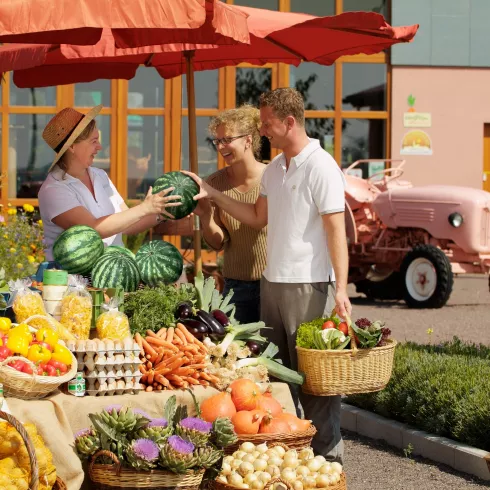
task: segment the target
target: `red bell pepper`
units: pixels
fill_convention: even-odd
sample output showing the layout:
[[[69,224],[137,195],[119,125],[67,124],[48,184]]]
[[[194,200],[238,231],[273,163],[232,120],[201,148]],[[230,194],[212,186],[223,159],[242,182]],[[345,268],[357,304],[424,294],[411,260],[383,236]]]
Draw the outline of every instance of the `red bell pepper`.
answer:
[[[58,375],[62,375],[66,373],[68,370],[68,366],[60,361],[57,361],[53,359],[52,359],[46,364],[49,366],[53,366],[57,371]]]

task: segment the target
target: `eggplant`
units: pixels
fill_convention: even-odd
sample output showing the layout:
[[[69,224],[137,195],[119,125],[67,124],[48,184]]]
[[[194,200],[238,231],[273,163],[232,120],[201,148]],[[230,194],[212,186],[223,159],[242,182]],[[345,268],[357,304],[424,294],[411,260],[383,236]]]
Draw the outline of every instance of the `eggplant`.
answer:
[[[198,327],[186,327],[189,332],[197,339],[199,340],[203,340],[205,336],[200,330]]]
[[[226,327],[230,325],[230,321],[226,314],[224,313],[220,310],[216,309],[211,312],[211,313],[214,318],[224,327]]]
[[[248,347],[250,351],[253,355],[260,355],[261,351],[261,347],[259,343],[258,343],[254,341],[250,340],[246,342],[246,347]]]
[[[176,320],[177,319],[185,319],[189,318],[193,316],[193,309],[191,304],[190,303],[184,302],[185,303],[180,303],[177,307],[175,315]]]
[[[210,333],[207,325],[197,319],[193,318],[189,318],[182,320],[182,324],[197,338],[201,341],[201,338],[197,337],[197,334],[202,335],[202,339]],[[196,334],[193,333],[195,330]]]
[[[214,339],[221,339],[225,337],[226,333],[224,326],[209,313],[202,310],[198,310],[196,315],[198,319],[206,325],[207,325],[210,336]]]

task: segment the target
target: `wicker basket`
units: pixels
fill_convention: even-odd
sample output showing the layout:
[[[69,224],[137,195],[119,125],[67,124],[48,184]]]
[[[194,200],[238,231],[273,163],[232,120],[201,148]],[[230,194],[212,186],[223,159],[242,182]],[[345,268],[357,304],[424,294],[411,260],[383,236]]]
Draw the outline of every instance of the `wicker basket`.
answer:
[[[190,471],[184,474],[176,474],[172,472],[163,470],[139,471],[129,468],[122,467],[120,462],[115,454],[109,451],[101,450],[94,454],[90,462],[88,471],[90,479],[99,489],[114,489],[118,488],[135,489],[149,488],[154,490],[173,489],[177,487],[189,490],[198,490],[204,475],[204,470],[194,471]],[[110,458],[114,463],[113,465],[103,464],[97,464],[96,461],[100,456],[105,456]]]
[[[386,386],[390,379],[392,372],[395,348],[398,343],[394,340],[388,340],[385,346],[366,349],[358,349],[355,340],[355,336],[350,318],[346,317],[351,339],[351,349],[337,350],[323,350],[307,349],[297,346],[298,364],[298,371],[305,373],[305,381],[302,387],[303,393],[322,396],[342,395],[380,391]]]
[[[6,420],[10,424],[19,432],[26,446],[30,460],[31,468],[31,480],[29,488],[31,490],[38,490],[39,480],[39,469],[36,457],[35,449],[25,428],[16,418],[6,412],[0,411],[0,419]],[[58,476],[52,490],[68,490],[65,484]]]
[[[71,368],[67,373],[62,376],[39,376],[35,374],[28,374],[20,372],[6,365],[12,361],[21,360],[29,364],[35,373],[36,367],[32,362],[21,356],[15,356],[9,357],[0,362],[0,383],[3,383],[4,389],[4,394],[13,397],[20,398],[26,400],[43,398],[55,390],[62,384],[72,379],[76,376],[77,368],[77,359],[72,355],[72,361]]]
[[[317,431],[315,427],[312,424],[309,429],[303,432],[272,434],[238,435],[238,442],[225,448],[225,454],[229,455],[235,452],[243,442],[251,442],[257,445],[263,443],[267,443],[269,444],[279,440],[283,443],[287,445],[289,449],[302,449],[311,446],[311,442]]]

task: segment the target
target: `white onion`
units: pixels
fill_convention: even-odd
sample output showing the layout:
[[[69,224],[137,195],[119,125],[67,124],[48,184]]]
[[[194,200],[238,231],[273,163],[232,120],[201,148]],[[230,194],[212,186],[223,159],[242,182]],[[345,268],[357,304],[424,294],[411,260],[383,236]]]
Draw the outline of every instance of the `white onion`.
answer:
[[[319,488],[324,488],[329,486],[331,481],[329,476],[327,475],[321,474],[316,477],[316,486]]]
[[[282,458],[286,452],[286,450],[281,446],[276,446],[273,448]]]
[[[320,468],[319,473],[322,474],[330,474],[332,470],[331,469],[331,464],[327,462],[328,463],[323,464]]]
[[[268,463],[269,465],[276,466],[281,466],[283,462],[283,460],[281,457],[277,456],[273,456],[269,458]]]
[[[311,472],[318,472],[322,465],[321,462],[315,459],[309,459],[311,460],[307,461],[306,465]]]
[[[276,477],[280,475],[280,471],[278,466],[274,466],[270,465],[266,468],[266,472],[270,474],[271,474],[272,477]]]
[[[252,463],[254,462],[256,458],[252,455],[254,454],[247,453],[242,459],[243,462],[247,462]]]
[[[277,456],[279,456],[279,453],[274,449],[276,448],[271,448],[273,449],[268,449],[265,454],[266,454],[270,457]]]
[[[260,452],[262,454],[266,453],[268,450],[267,444],[265,443],[263,443],[256,446],[256,450]]]
[[[236,459],[242,460],[243,458],[247,453],[245,451],[239,450],[237,451],[235,451],[232,456]]]
[[[225,456],[223,459],[223,463],[227,463],[227,464],[231,465],[235,458],[232,456]]]
[[[336,462],[332,462],[331,465],[332,470],[336,473],[340,475],[342,472],[343,471],[342,466],[340,463]]]
[[[267,461],[267,459],[268,461],[270,456],[266,453],[261,453],[260,458]]]
[[[233,470],[237,470],[242,463],[243,462],[239,459],[236,459],[232,462],[231,466]]]
[[[289,482],[291,482],[295,480],[296,478],[296,472],[293,470],[289,468],[284,468],[281,472],[281,478]]]
[[[253,473],[249,473],[244,477],[243,482],[249,485],[252,485],[250,484],[258,479],[256,475]]]
[[[318,455],[313,458],[319,461],[320,461],[323,465],[326,461],[325,457],[321,455]]]
[[[252,482],[251,487],[254,490],[262,490],[264,487],[264,482],[263,482],[260,480],[256,480]]]
[[[241,476],[243,477],[249,473],[253,473],[254,472],[254,468],[252,464],[248,462],[242,462],[239,467],[238,470]]]
[[[221,474],[227,476],[231,474],[232,470],[232,468],[230,464],[223,462],[221,470]]]
[[[226,476],[221,474],[217,477],[217,481],[225,484],[228,484],[228,481]]]
[[[248,484],[244,484],[244,483],[240,485],[238,485],[238,488],[243,489],[248,489],[250,488]]]
[[[307,461],[308,460],[313,458],[314,457],[314,453],[312,449],[310,448],[305,448],[301,450],[298,455],[299,459]]]
[[[239,449],[247,453],[252,453],[254,450],[255,452],[255,445],[251,442],[244,442],[240,445]]]
[[[270,473],[266,472],[260,472],[259,479],[260,480],[264,483],[265,483],[269,482],[272,478],[272,476]]]
[[[255,450],[251,453],[254,457],[254,458],[258,458],[261,454],[259,451]]]
[[[235,472],[234,472],[228,477],[228,481],[230,485],[235,486],[241,485],[243,483],[243,479],[241,475]]]
[[[338,473],[334,473],[330,475],[330,478],[333,484],[335,484],[339,482],[340,480],[340,474]]]
[[[303,483],[301,481],[297,480],[293,482],[292,487],[293,485],[293,490],[303,490]]]
[[[254,469],[257,471],[265,471],[268,465],[267,461],[261,458],[257,458],[253,463]]]
[[[310,471],[308,467],[303,465],[301,465],[296,468],[296,473],[301,476],[308,476],[310,473]]]
[[[304,488],[315,488],[316,486],[316,480],[315,478],[311,476],[308,476],[303,478],[303,484]]]

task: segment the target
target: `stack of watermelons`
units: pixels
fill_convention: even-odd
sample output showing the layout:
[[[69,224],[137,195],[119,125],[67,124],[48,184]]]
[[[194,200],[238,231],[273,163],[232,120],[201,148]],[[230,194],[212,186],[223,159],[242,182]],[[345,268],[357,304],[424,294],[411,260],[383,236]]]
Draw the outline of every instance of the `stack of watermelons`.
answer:
[[[77,225],[66,230],[58,237],[53,246],[53,257],[66,270],[71,274],[91,275],[92,285],[97,288],[121,287],[127,292],[131,292],[137,289],[141,281],[147,285],[154,286],[160,283],[170,284],[178,280],[183,270],[183,259],[178,249],[170,243],[159,240],[153,240],[143,245],[135,255],[128,249],[118,246],[110,246],[106,248],[98,232],[89,226]],[[197,184],[189,177],[179,172],[168,172],[154,182],[153,193],[159,192],[169,187],[175,187],[171,194],[181,195],[181,206],[168,208],[174,219],[180,219],[188,215],[195,209],[197,202],[192,199],[199,191]]]

